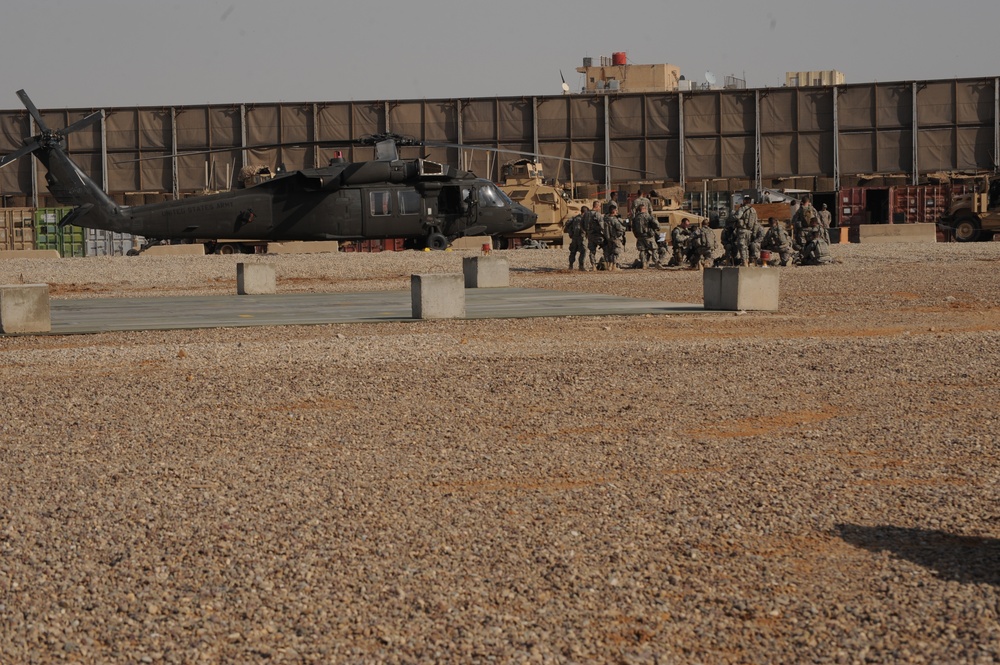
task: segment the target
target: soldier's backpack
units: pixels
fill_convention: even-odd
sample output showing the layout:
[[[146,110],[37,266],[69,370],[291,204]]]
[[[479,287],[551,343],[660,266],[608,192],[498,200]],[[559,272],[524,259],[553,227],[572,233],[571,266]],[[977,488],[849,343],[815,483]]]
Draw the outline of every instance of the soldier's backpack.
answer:
[[[644,232],[643,225],[643,221],[642,217],[638,213],[630,219],[631,225],[631,229],[634,235],[637,239],[643,236]]]

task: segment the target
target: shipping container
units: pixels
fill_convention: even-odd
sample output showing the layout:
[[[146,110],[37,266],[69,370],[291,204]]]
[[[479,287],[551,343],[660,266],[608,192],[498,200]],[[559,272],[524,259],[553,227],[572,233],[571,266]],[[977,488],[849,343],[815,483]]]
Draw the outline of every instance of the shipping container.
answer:
[[[949,187],[945,185],[938,185],[926,184],[920,185],[897,186],[890,189],[891,222],[895,224],[908,223],[939,223],[942,216],[946,213],[949,199]]]
[[[848,226],[852,229],[850,237],[850,242],[858,242],[856,227],[861,224],[867,223],[867,215],[865,209],[865,187],[845,187],[838,192],[838,204],[835,214],[838,218],[840,227]]]
[[[61,228],[58,223],[75,208],[65,207],[61,208],[39,208],[34,213],[35,249],[56,249],[62,257],[84,257],[86,249],[85,228],[69,225]]]
[[[85,235],[85,256],[127,256],[130,251],[140,249],[144,238],[131,234],[120,233],[99,229],[89,229],[84,229]]]
[[[19,208],[2,208],[3,220],[0,224],[0,249],[7,250],[28,250],[35,249],[34,234],[34,209],[25,207]]]

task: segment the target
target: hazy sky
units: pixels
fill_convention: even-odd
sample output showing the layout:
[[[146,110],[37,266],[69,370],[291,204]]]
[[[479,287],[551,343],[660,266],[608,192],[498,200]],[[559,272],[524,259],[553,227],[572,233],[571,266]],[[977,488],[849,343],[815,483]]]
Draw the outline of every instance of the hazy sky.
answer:
[[[745,77],[750,87],[782,85],[785,71],[839,69],[851,83],[1000,75],[1000,0],[791,0],[589,1],[562,2],[414,0],[403,2],[323,0],[7,0],[0,25],[0,109],[22,108],[14,92],[23,87],[40,108],[84,108],[284,101],[293,102],[537,95],[560,94],[560,69],[574,92],[582,87],[582,76],[575,71],[586,55],[596,59],[623,50],[632,64],[676,64],[689,79],[702,80],[709,69],[720,81],[729,74]]]

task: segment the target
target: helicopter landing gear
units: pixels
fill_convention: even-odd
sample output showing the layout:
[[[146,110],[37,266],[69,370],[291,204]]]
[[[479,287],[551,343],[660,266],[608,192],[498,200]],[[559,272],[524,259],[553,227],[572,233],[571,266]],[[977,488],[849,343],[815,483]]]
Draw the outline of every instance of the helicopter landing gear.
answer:
[[[449,244],[448,238],[439,232],[431,232],[426,239],[426,247],[432,250],[438,251],[446,249]]]

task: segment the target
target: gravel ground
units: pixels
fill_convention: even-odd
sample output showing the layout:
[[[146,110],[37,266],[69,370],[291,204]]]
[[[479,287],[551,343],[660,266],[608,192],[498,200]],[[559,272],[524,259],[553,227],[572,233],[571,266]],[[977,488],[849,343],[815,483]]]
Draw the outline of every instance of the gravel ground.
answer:
[[[781,269],[781,311],[774,313],[394,323],[0,338],[0,662],[512,662],[729,663],[1000,662],[1000,462],[998,458],[1000,337],[1000,243],[973,244],[834,246],[835,266]],[[461,270],[460,253],[404,253],[237,257],[10,260],[0,262],[0,283],[49,282],[54,298],[234,293],[237,260],[275,264],[280,292],[407,289],[411,273]],[[497,252],[510,261],[512,285],[701,302],[701,275],[690,271],[569,272],[559,249]]]

